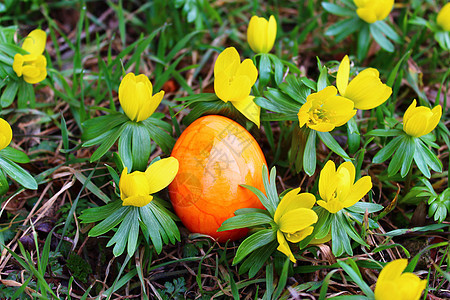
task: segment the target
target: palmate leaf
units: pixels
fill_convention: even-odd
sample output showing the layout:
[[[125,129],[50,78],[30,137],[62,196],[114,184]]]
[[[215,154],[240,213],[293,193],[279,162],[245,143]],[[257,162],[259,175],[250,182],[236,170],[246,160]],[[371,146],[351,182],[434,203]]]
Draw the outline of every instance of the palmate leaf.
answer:
[[[261,225],[266,224],[273,222],[273,219],[269,216],[263,213],[248,213],[246,214],[238,215],[230,218],[224,221],[221,226],[217,230],[218,232],[236,229],[244,228]]]
[[[147,119],[141,122],[145,126],[149,133],[150,138],[157,144],[161,147],[161,150],[165,153],[170,153],[175,143],[175,140],[170,133],[172,129],[169,124],[152,116]]]
[[[235,265],[241,261],[249,254],[253,251],[261,247],[270,243],[276,239],[276,230],[270,229],[264,229],[257,232],[248,237],[242,242],[237,251],[235,257],[233,261],[233,265]]]
[[[349,237],[345,229],[341,223],[341,218],[338,217],[339,212],[336,214],[331,214],[331,223],[332,249],[332,253],[337,257],[341,256],[344,252],[351,256],[353,255],[351,244]]]

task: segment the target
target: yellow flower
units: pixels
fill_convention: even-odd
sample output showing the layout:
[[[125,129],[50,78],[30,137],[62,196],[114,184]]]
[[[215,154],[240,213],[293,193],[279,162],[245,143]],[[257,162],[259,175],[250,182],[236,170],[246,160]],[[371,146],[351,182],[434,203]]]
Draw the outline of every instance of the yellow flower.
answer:
[[[407,259],[398,259],[387,263],[380,273],[375,288],[375,300],[418,300],[426,286],[427,282],[426,280],[422,280],[416,275],[412,273],[402,273],[407,266]]]
[[[152,95],[153,91],[153,87],[147,76],[143,74],[136,76],[132,73],[128,73],[121,81],[118,94],[121,106],[125,113],[132,121],[139,122],[150,117],[159,105],[164,95],[164,91],[161,91],[154,95]]]
[[[225,102],[230,101],[236,109],[242,113],[247,118],[259,127],[260,125],[260,107],[253,102],[254,96],[250,96],[251,89],[256,81],[258,74],[258,72],[251,59],[245,59],[241,64],[239,54],[234,47],[229,47],[219,54],[214,66],[214,74],[215,78],[214,83],[214,89],[218,98]]]
[[[10,143],[12,139],[12,130],[8,122],[1,118],[0,119],[0,150],[1,150],[7,147]]]
[[[30,84],[34,84],[39,82],[45,79],[47,75],[46,67],[47,63],[46,59],[44,55],[42,55],[45,49],[46,41],[46,34],[43,30],[37,29],[31,32],[25,39],[21,48],[29,52],[29,54],[23,55],[18,53],[14,56],[13,69],[20,78],[23,75],[24,80]]]
[[[339,126],[343,125],[355,115],[354,105],[352,101],[343,97],[336,95],[337,91],[335,87],[329,86],[318,92],[312,94],[307,97],[307,101],[300,109],[298,113],[299,124],[302,128],[305,124],[311,129],[322,132],[328,132]]]
[[[367,194],[372,187],[372,184],[370,176],[364,176],[355,183],[355,166],[350,162],[345,162],[338,167],[337,172],[333,161],[328,161],[320,173],[319,184],[319,193],[322,200],[318,200],[317,204],[323,207],[331,213],[336,213],[344,208],[350,207],[356,203]]]
[[[394,4],[394,0],[354,0],[355,5],[358,7],[356,11],[359,17],[363,20],[368,23],[373,23],[377,21],[385,19],[388,16],[392,9]]]
[[[292,262],[297,262],[291,250],[287,241],[298,243],[312,233],[314,228],[312,225],[317,222],[318,218],[317,214],[311,209],[316,201],[315,196],[309,193],[304,193],[298,194],[301,188],[297,188],[287,193],[279,203],[274,215],[274,222],[278,225],[277,238],[279,245],[277,249],[288,257],[289,257]]]
[[[146,205],[151,202],[153,198],[152,194],[156,193],[166,187],[172,182],[178,171],[179,165],[178,160],[172,156],[168,158],[162,159],[150,165],[145,172],[135,171],[129,174],[128,173],[128,169],[125,167],[121,175],[119,185],[123,206],[132,206],[141,207]]]
[[[438,14],[437,17],[436,21],[439,26],[445,31],[450,31],[450,2],[448,2],[448,3],[444,5]]]
[[[389,98],[392,93],[392,89],[385,84],[383,84],[379,78],[379,74],[378,70],[371,68],[366,69],[361,72],[348,84],[349,77],[350,65],[348,56],[346,55],[341,62],[337,73],[336,84],[340,94],[344,97],[353,101],[355,108],[363,110],[375,108],[385,102]]]
[[[277,25],[276,20],[273,15],[269,17],[269,21],[262,17],[254,16],[251,19],[247,31],[247,40],[252,50],[257,53],[268,53],[272,48],[274,44],[276,36],[277,30]]]
[[[403,118],[403,130],[409,135],[413,137],[419,137],[427,134],[431,132],[438,124],[442,114],[442,108],[439,104],[432,109],[427,107],[421,106],[416,107],[416,101],[415,99],[406,111]]]

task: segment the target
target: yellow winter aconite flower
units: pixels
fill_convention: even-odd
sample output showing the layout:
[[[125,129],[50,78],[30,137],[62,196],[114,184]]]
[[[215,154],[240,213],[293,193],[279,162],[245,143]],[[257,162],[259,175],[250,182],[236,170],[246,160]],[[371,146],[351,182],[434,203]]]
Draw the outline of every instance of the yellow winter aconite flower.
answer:
[[[274,222],[278,225],[277,238],[279,245],[277,249],[288,257],[289,257],[292,262],[297,262],[291,250],[287,241],[298,243],[312,233],[314,228],[312,225],[317,222],[318,218],[317,214],[311,209],[316,201],[315,196],[309,193],[304,193],[298,194],[301,188],[297,188],[287,193],[279,203],[274,215]]]
[[[438,124],[442,114],[442,108],[439,104],[432,109],[427,107],[421,106],[416,107],[416,101],[415,99],[406,111],[403,118],[403,130],[409,135],[413,137],[419,137],[427,134],[431,132]]]
[[[355,166],[350,162],[345,162],[339,166],[337,170],[333,161],[328,161],[320,173],[319,182],[319,193],[322,200],[318,200],[317,204],[323,207],[331,213],[336,213],[344,208],[350,207],[356,203],[367,194],[372,187],[372,184],[370,176],[364,176],[355,183]]]
[[[272,48],[274,44],[276,37],[277,29],[277,25],[275,17],[271,15],[268,22],[264,17],[253,16],[251,19],[247,31],[247,40],[252,50],[257,53],[268,53]]]
[[[348,56],[346,55],[341,62],[337,73],[336,84],[340,94],[344,97],[354,101],[354,107],[358,109],[365,110],[374,108],[382,104],[389,98],[392,93],[392,89],[387,85],[382,83],[380,79],[378,70],[372,68],[368,68],[359,73],[349,84],[348,84],[350,68],[350,64]]]
[[[218,98],[225,102],[230,101],[236,109],[242,113],[247,118],[259,127],[260,125],[260,108],[253,100],[255,96],[250,96],[251,89],[256,81],[258,74],[257,70],[251,59],[246,59],[241,63],[239,54],[234,47],[229,47],[219,54],[214,66],[214,89]]]
[[[12,131],[11,127],[8,122],[1,118],[0,119],[0,150],[1,150],[7,147],[10,143],[12,139]]]
[[[354,2],[357,7],[356,11],[359,17],[363,20],[368,23],[373,23],[377,21],[385,19],[388,16],[392,9],[394,4],[394,0],[354,0]]]
[[[375,288],[375,300],[418,300],[426,286],[427,282],[426,280],[422,280],[416,275],[412,273],[402,273],[408,264],[407,259],[398,259],[387,263],[380,273]]]
[[[13,69],[20,78],[23,75],[24,80],[30,84],[34,84],[39,82],[45,79],[47,75],[46,67],[47,63],[46,59],[43,53],[45,49],[47,35],[46,34],[43,30],[37,29],[31,32],[25,39],[21,48],[29,52],[29,54],[24,55],[17,53],[14,57],[13,65]]]
[[[151,202],[153,198],[152,194],[156,193],[166,187],[172,182],[178,171],[179,165],[178,160],[172,156],[168,158],[162,159],[150,165],[145,172],[135,171],[129,174],[128,173],[128,169],[125,167],[121,175],[119,185],[123,206],[132,206],[141,207],[146,205]]]
[[[164,91],[161,91],[152,96],[153,87],[147,76],[143,74],[136,76],[132,73],[128,73],[121,81],[118,94],[121,106],[125,113],[132,121],[139,122],[144,120],[151,116],[159,105],[164,95]]]
[[[445,4],[440,11],[437,16],[436,23],[445,31],[450,31],[450,2],[446,4]]]
[[[322,132],[328,132],[339,126],[343,125],[355,115],[354,105],[352,101],[343,97],[336,95],[337,91],[335,87],[329,86],[318,92],[312,94],[307,97],[307,101],[300,109],[298,113],[299,124],[302,128],[305,124],[311,129]]]

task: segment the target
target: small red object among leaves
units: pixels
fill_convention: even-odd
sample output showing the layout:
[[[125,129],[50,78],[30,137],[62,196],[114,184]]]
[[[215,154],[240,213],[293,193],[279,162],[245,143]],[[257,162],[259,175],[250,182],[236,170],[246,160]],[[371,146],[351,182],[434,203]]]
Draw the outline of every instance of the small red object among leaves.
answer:
[[[248,229],[242,229],[220,232],[216,231],[224,221],[233,216],[235,211],[242,208],[264,208],[258,198],[246,188],[240,186],[240,184],[250,185],[264,191],[262,176],[262,168],[266,161],[259,145],[249,132],[237,123],[225,117],[214,115],[210,115],[198,119],[186,128],[176,143],[171,155],[179,160],[179,172],[169,187],[169,194],[176,213],[190,232],[206,234],[222,242],[229,240],[236,240],[246,235]]]

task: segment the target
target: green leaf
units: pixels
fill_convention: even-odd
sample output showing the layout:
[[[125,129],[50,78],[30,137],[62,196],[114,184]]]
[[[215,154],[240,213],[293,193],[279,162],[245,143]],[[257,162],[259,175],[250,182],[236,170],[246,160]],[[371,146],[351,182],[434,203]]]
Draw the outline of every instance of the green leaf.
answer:
[[[385,146],[373,157],[372,162],[376,164],[381,163],[392,157],[393,153],[398,149],[403,140],[403,136],[398,136],[391,141]]]
[[[414,162],[415,161],[418,168],[424,176],[428,178],[428,180],[431,176],[431,174],[428,168],[427,159],[423,149],[417,140],[415,142]]]
[[[326,66],[323,66],[319,75],[317,83],[317,91],[321,91],[323,89],[328,86],[328,70]]]
[[[161,150],[165,153],[170,153],[175,144],[175,140],[170,134],[166,132],[168,127],[171,133],[172,127],[164,121],[151,117],[141,122],[146,126],[146,127],[150,134],[150,138],[157,144],[161,147]]]
[[[127,167],[129,173],[133,170],[133,164],[132,147],[131,149],[132,141],[132,126],[126,126],[119,138],[118,145],[118,152],[124,166]]]
[[[239,247],[236,253],[236,255],[233,261],[233,265],[236,265],[238,263],[254,250],[268,244],[276,239],[276,231],[272,229],[265,229],[257,232],[253,234],[244,240]]]
[[[303,158],[303,165],[305,173],[309,176],[311,176],[315,173],[316,165],[316,131],[314,130],[310,130],[308,136],[307,141],[305,147]]]
[[[91,237],[95,237],[103,234],[109,231],[119,224],[124,218],[128,213],[130,209],[130,206],[122,206],[114,211],[105,219],[90,230],[88,235]]]
[[[423,148],[422,149],[421,155],[422,153],[425,157],[425,159],[426,163],[430,166],[430,168],[436,172],[442,172],[443,167],[441,162],[433,152],[422,142],[421,138],[416,138],[418,139],[415,139],[417,149],[419,147]]]
[[[395,42],[400,43],[403,41],[400,35],[397,34],[392,27],[382,20],[376,22],[371,25],[377,27],[379,31],[384,33],[387,37]]]
[[[415,147],[416,149],[414,138],[408,137],[410,138],[405,138],[404,147],[403,149],[403,146],[400,150],[404,152],[402,161],[401,174],[402,177],[405,177],[410,170],[411,166],[414,157]]]
[[[132,215],[132,222],[130,226],[128,237],[127,250],[128,255],[131,256],[135,253],[137,246],[139,231],[139,208],[135,207],[134,206],[131,210],[130,215]]]
[[[332,214],[331,219],[331,224],[332,246],[332,253],[337,257],[341,256],[345,252],[351,256],[353,255],[353,253],[349,237],[343,226],[342,226],[340,218],[337,217],[337,214]]]
[[[121,255],[124,251],[129,237],[129,233],[132,226],[134,222],[138,223],[138,220],[135,218],[134,209],[132,206],[125,216],[120,225],[118,229],[113,236],[109,241],[106,246],[109,247],[115,244],[113,249],[113,253],[116,257]]]
[[[260,56],[258,72],[259,70],[259,86],[261,87],[266,87],[270,80],[271,70],[271,63],[268,55],[263,53]]]
[[[358,213],[364,214],[366,211],[367,209],[368,213],[372,213],[377,212],[383,209],[384,207],[381,205],[374,203],[363,202],[359,201],[352,206],[347,208],[349,210],[353,212]]]
[[[130,120],[127,116],[121,113],[114,113],[112,114],[106,115],[87,120],[82,124],[84,128],[82,138],[83,140],[88,141],[97,137],[121,125]]]
[[[263,192],[256,188],[255,187],[243,184],[240,185],[240,186],[250,190],[252,192],[256,195],[263,205],[269,212],[272,216],[274,215],[276,208],[277,207],[273,207],[272,204]],[[265,176],[264,172],[263,175],[264,176]]]
[[[338,260],[337,262],[339,265],[350,277],[361,289],[369,298],[370,299],[375,299],[374,293],[370,287],[366,284],[362,278],[362,277],[358,270],[356,265],[353,260],[350,258],[345,261],[346,262]],[[356,269],[356,271],[351,267],[346,263],[352,263]]]
[[[367,133],[366,134],[366,135],[371,136],[386,137],[393,136],[397,136],[401,134],[402,134],[402,130],[396,129],[374,129],[376,130],[372,130]]]
[[[112,133],[108,136],[106,138],[99,147],[92,155],[90,159],[91,163],[99,159],[109,150],[119,137],[122,133],[126,126],[124,123],[121,127],[116,127]]]
[[[274,68],[274,77],[276,85],[278,85],[278,86],[282,83],[283,79],[283,64],[277,56],[270,54],[268,54],[271,61],[272,61]]]
[[[17,163],[29,163],[30,161],[29,157],[23,152],[21,151],[8,146],[9,147],[3,148],[5,149],[0,150],[0,156],[3,157],[7,158]]]
[[[0,99],[1,107],[4,108],[10,106],[14,100],[16,96],[19,86],[19,85],[18,81],[12,80],[10,80],[7,85],[2,94]]]
[[[448,224],[432,224],[427,226],[408,228],[410,229],[398,229],[390,231],[384,234],[379,234],[379,235],[392,237],[399,236],[411,233],[418,232],[432,232],[445,228],[449,226]]]
[[[75,171],[74,174],[77,179],[78,180],[84,185],[85,185],[87,189],[93,193],[95,195],[106,203],[109,203],[111,200],[106,194],[91,181],[86,178],[82,173],[81,171]],[[87,179],[88,181],[89,182],[85,183]]]
[[[146,228],[149,235],[151,239],[157,253],[160,254],[162,250],[162,243],[161,236],[159,230],[160,225],[159,224],[153,213],[149,208],[148,206],[144,206],[144,207],[139,208],[140,216],[141,221],[146,225]]]
[[[155,217],[161,225],[161,226],[164,230],[172,244],[175,244],[176,240],[180,241],[180,234],[178,228],[172,218],[163,210],[156,204],[152,200],[147,206],[153,213]]]
[[[330,36],[336,36],[337,42],[341,41],[346,37],[352,33],[359,29],[360,22],[359,18],[355,17],[353,18],[345,19],[333,24],[325,31],[325,35]]]
[[[357,56],[360,61],[365,60],[363,59],[367,56],[368,50],[371,44],[370,37],[369,28],[369,24],[362,22],[364,23],[360,26],[360,30],[358,35],[357,48]]]
[[[285,93],[289,95],[291,98],[297,102],[302,105],[306,102],[307,98],[311,93],[311,89],[303,83],[301,79],[293,75],[289,75],[285,77],[285,82],[279,84],[279,88]]]
[[[36,181],[28,172],[18,165],[9,159],[5,157],[0,157],[0,166],[5,173],[14,180],[16,181],[24,187],[28,189],[36,190],[38,186]]]
[[[133,170],[144,171],[146,170],[151,151],[151,143],[150,134],[145,125],[137,124],[132,127],[132,148],[133,166]]]
[[[406,52],[397,63],[389,75],[388,79],[386,83],[388,86],[393,87],[395,80],[399,70],[402,65],[404,61],[407,61],[412,52],[412,50],[410,50]]]
[[[287,257],[284,263],[276,289],[273,294],[273,299],[279,299],[279,297],[284,289],[285,288],[288,276],[288,270],[290,263],[290,259],[288,258]]]
[[[230,218],[224,221],[217,231],[219,232],[229,230],[249,227],[256,226],[264,224],[268,224],[274,220],[265,214],[261,213],[247,213],[249,214],[238,215]]]
[[[118,200],[109,203],[105,205],[97,207],[87,209],[83,211],[80,217],[81,223],[92,223],[97,222],[106,218],[116,211],[118,209],[122,207],[122,200]]]
[[[369,25],[370,31],[374,39],[380,46],[382,48],[388,52],[393,52],[395,48],[394,49],[394,45],[384,36],[383,30],[382,32],[377,26],[373,23]]]
[[[349,219],[345,216],[344,216],[342,212],[338,212],[336,215],[339,220],[339,222],[343,228],[344,228],[348,235],[348,236],[361,245],[366,247],[370,247],[369,246],[359,235],[354,228]]]
[[[34,108],[35,106],[35,95],[34,91],[33,86],[32,84],[29,84],[22,79],[19,84],[20,85],[18,91],[18,99],[17,104],[19,109]]]
[[[336,141],[333,137],[329,132],[317,132],[317,133],[319,137],[326,146],[335,153],[342,157],[343,158],[349,160],[350,158],[348,155]]]
[[[326,2],[322,2],[321,4],[322,6],[326,11],[331,13],[335,15],[342,16],[355,16],[355,11],[353,11],[345,7],[342,7],[335,4]]]
[[[9,189],[9,185],[8,181],[4,172],[0,168],[0,196],[6,194]],[[2,244],[4,244],[4,240],[3,242],[1,236],[2,234],[0,230],[0,251],[4,250],[3,249]]]
[[[248,271],[249,278],[253,278],[256,274],[262,267],[277,248],[277,242],[273,241],[267,245],[261,247],[255,250],[244,260],[239,268],[239,274],[242,274]]]

